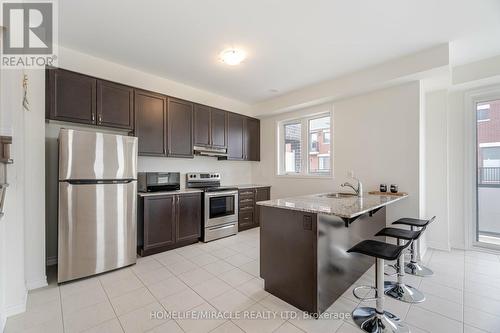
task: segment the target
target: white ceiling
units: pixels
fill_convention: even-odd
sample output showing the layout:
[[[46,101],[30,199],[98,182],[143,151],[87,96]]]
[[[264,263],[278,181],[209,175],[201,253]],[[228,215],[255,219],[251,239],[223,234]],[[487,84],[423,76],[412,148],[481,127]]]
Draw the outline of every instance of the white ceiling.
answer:
[[[451,40],[452,62],[458,64],[500,54],[500,0],[312,0],[143,0],[65,0],[59,2],[59,19],[60,45],[67,47],[252,104],[307,86]],[[222,64],[217,59],[219,52],[229,46],[243,47],[250,55],[241,66],[230,67]]]

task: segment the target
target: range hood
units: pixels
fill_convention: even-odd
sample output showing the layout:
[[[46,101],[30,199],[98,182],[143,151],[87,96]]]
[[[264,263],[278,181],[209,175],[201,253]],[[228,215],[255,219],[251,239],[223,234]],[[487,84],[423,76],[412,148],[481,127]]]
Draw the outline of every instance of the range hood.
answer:
[[[197,146],[193,147],[195,155],[205,156],[220,157],[226,157],[228,156],[227,152],[227,148],[209,147]]]

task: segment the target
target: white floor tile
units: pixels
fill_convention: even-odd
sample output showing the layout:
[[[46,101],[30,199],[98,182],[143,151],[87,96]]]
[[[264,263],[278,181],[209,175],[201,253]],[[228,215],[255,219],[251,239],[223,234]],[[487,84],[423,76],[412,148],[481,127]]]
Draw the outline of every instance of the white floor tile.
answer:
[[[161,299],[161,303],[167,311],[174,312],[180,312],[189,310],[204,303],[205,301],[204,299],[191,289],[186,289],[180,292]]]
[[[153,270],[151,270],[144,272],[136,272],[137,277],[142,281],[142,283],[148,286],[166,279],[172,277],[173,275],[168,269],[162,266],[161,267]]]
[[[234,269],[236,267],[223,260],[218,260],[218,261],[211,263],[207,265],[203,266],[203,268],[212,274],[216,276],[217,276],[223,273]]]
[[[223,273],[218,276],[219,278],[227,283],[232,286],[235,287],[251,280],[255,277],[251,275],[238,268],[233,269],[233,270],[226,272]]]
[[[232,256],[225,258],[224,260],[235,266],[239,267],[240,266],[250,262],[254,260],[254,259],[239,253]]]
[[[461,332],[463,327],[463,323],[451,319],[433,312],[416,307],[411,307],[405,320],[407,324],[411,325],[424,330],[435,333],[450,332]]]
[[[427,294],[424,302],[413,305],[427,310],[432,311],[445,316],[452,319],[462,322],[463,320],[463,306],[461,303],[457,303],[435,296],[431,294]]]
[[[217,311],[214,307],[207,303],[204,303],[190,310],[198,316],[193,318],[176,320],[179,325],[185,332],[202,333],[209,332],[219,326],[225,323],[227,320],[219,319],[215,319],[207,318],[203,317],[205,313],[216,313]]]
[[[149,333],[184,333],[180,327],[174,320],[171,320],[151,330],[147,331]]]
[[[123,330],[118,320],[116,318],[109,321],[105,322],[87,330],[83,331],[85,333],[123,333]]]
[[[119,316],[143,307],[156,301],[152,294],[151,294],[147,288],[143,287],[129,293],[110,299],[110,301],[114,309],[117,316]]]
[[[73,312],[68,314],[64,314],[64,329],[66,333],[80,332],[87,329],[94,327],[100,324],[115,318],[115,314],[108,300],[105,302],[87,307],[76,312]]]
[[[117,297],[138,289],[145,285],[133,274],[132,276],[117,280],[111,281],[102,282],[105,291],[107,295],[111,298]]]
[[[178,278],[186,284],[191,287],[201,283],[214,277],[214,275],[213,275],[203,268],[197,268],[195,269],[179,275]]]
[[[237,326],[232,322],[231,321],[227,321],[227,322],[218,327],[210,332],[211,333],[245,333]]]
[[[191,288],[195,291],[200,295],[207,300],[209,300],[224,293],[233,288],[229,284],[217,278],[213,278]]]
[[[248,308],[257,302],[253,300],[237,290],[232,289],[210,300],[210,304],[212,304],[217,309],[221,311],[232,312],[238,312]]]
[[[257,303],[246,310],[252,317],[239,319],[237,320],[232,320],[237,326],[247,333],[268,333],[272,332],[281,326],[285,321],[279,317],[275,317],[272,311]]]
[[[253,279],[248,281],[236,287],[236,289],[237,289],[249,297],[255,300],[255,301],[259,301],[265,298],[270,295],[267,291],[264,290],[264,280],[263,280],[259,278],[255,278]]]
[[[158,283],[148,286],[148,288],[153,295],[158,299],[162,299],[166,297],[180,292],[185,290],[189,287],[176,277],[172,277]]]
[[[288,322],[285,322],[284,324],[280,326],[277,330],[274,331],[274,333],[304,333],[304,331],[300,329]]]
[[[126,333],[146,332],[147,331],[163,324],[168,321],[164,319],[157,319],[151,316],[155,313],[159,311],[161,312],[164,311],[163,307],[158,303],[155,302],[144,307],[133,311],[123,315],[118,318],[125,332]]]
[[[464,323],[471,326],[478,328],[487,332],[496,333],[500,332],[500,316],[493,315],[480,310],[468,307],[469,306],[464,306]]]

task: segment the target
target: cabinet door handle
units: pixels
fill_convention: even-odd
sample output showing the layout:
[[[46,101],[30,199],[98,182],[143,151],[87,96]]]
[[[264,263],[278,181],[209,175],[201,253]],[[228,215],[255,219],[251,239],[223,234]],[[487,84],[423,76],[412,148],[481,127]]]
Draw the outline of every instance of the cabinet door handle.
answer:
[[[91,117],[92,122],[96,121],[95,120],[95,114],[93,113],[92,112]]]
[[[99,114],[98,117],[98,122],[101,123],[102,121],[102,114]]]

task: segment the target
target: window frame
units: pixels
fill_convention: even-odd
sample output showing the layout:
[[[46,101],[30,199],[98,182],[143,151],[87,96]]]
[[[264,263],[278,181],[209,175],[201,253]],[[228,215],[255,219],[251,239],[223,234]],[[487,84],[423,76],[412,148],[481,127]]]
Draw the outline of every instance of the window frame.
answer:
[[[276,176],[279,177],[302,178],[334,178],[333,149],[334,140],[332,136],[333,130],[333,111],[330,110],[312,114],[305,116],[300,116],[280,121],[277,122],[277,152],[276,157],[277,161]],[[309,162],[310,144],[309,121],[312,120],[324,117],[330,117],[330,170],[329,172],[310,172]],[[301,124],[301,141],[300,145],[301,149],[301,172],[285,172],[285,166],[286,153],[285,144],[285,133],[284,129],[286,125],[295,124],[299,123]]]

